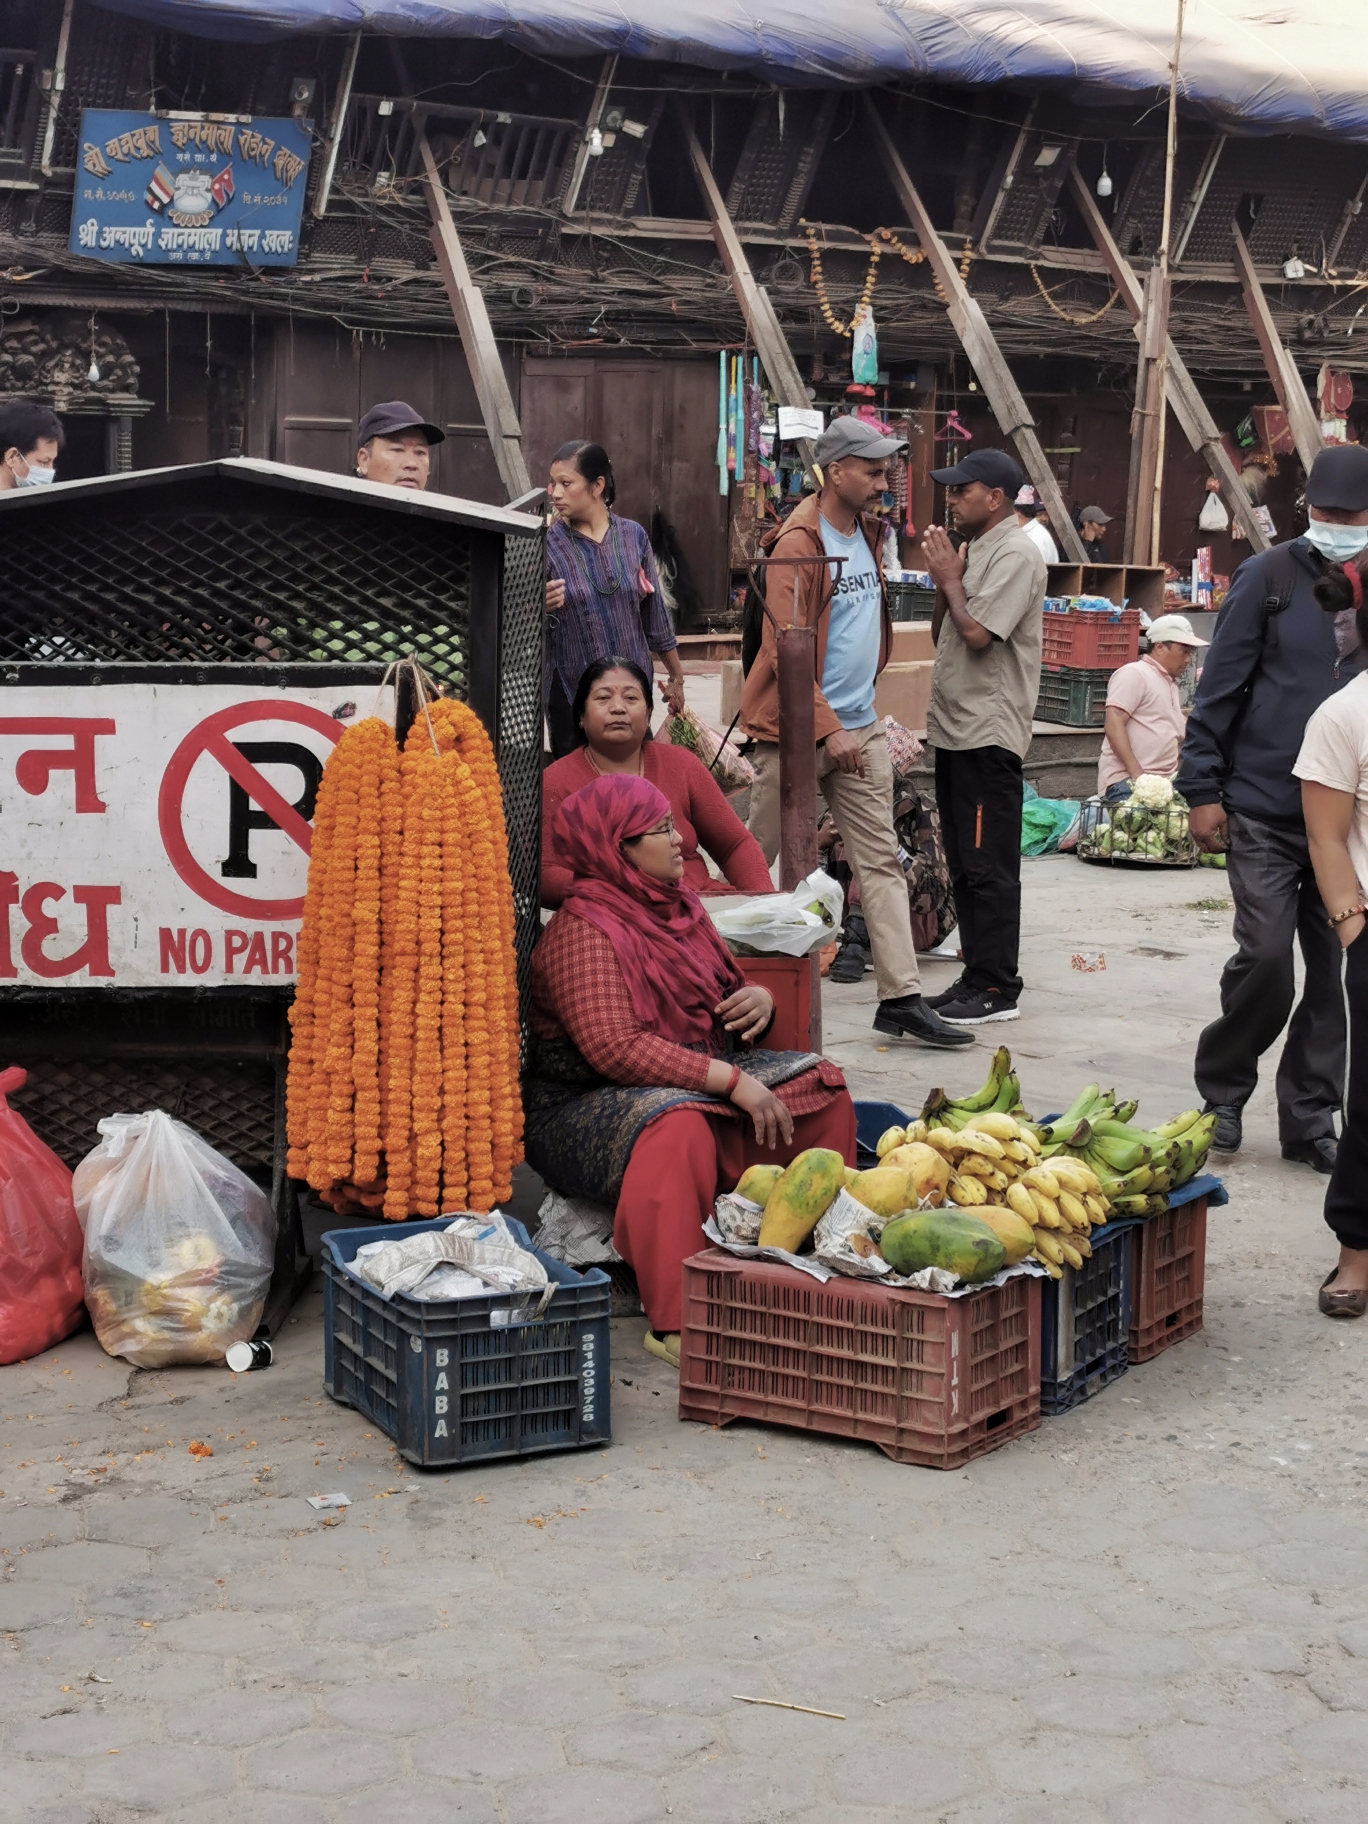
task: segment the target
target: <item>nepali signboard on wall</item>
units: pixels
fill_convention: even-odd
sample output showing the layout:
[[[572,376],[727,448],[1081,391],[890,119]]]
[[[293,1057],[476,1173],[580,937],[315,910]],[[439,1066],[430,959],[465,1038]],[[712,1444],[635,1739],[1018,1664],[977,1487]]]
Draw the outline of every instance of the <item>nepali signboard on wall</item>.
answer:
[[[160,116],[117,110],[84,110],[81,117],[80,146],[69,243],[71,251],[101,261],[267,267],[295,265],[310,152],[310,122],[291,119],[258,120],[188,115]]]
[[[372,684],[280,689],[259,685],[128,684],[15,686],[0,690],[0,984],[63,987],[293,986],[316,794],[325,761],[346,726],[373,711],[392,717],[393,694]]]

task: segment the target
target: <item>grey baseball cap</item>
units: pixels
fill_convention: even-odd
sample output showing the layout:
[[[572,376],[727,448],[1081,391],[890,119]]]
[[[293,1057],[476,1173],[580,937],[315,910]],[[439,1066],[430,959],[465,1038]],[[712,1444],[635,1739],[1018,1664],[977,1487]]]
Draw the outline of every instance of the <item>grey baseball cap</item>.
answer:
[[[377,436],[394,436],[410,430],[424,435],[429,445],[438,444],[445,440],[445,433],[437,426],[424,421],[419,413],[404,401],[390,401],[373,406],[360,421],[357,436],[357,448],[361,447]]]
[[[1099,506],[1091,505],[1081,509],[1079,516],[1079,523],[1087,522],[1105,525],[1110,523],[1112,517]]]
[[[870,460],[880,460],[907,451],[907,440],[884,435],[869,421],[848,414],[836,418],[816,442],[814,455],[818,464],[825,464],[835,460],[852,457]]]

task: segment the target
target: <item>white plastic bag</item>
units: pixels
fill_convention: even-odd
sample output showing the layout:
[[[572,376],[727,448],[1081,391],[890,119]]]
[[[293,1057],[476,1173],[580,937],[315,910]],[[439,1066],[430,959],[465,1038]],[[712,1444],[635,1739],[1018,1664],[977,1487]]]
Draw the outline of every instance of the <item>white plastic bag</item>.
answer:
[[[619,1262],[621,1258],[613,1245],[614,1210],[586,1199],[564,1197],[559,1193],[548,1189],[538,1210],[537,1248],[570,1267]]]
[[[183,1362],[221,1361],[231,1344],[250,1339],[259,1324],[272,1271],[276,1224],[269,1198],[250,1178],[188,1127],[159,1109],[139,1114],[116,1114],[99,1122],[100,1144],[76,1167],[71,1190],[85,1235],[83,1273],[86,1300],[98,1339],[106,1352],[145,1369]]]
[[[704,897],[703,902],[720,934],[738,954],[776,953],[799,957],[838,938],[844,897],[841,887],[819,867],[790,892],[741,899],[721,896]]]
[[[1206,494],[1199,516],[1198,525],[1202,530],[1213,533],[1226,530],[1230,523],[1229,514],[1218,492],[1211,491]]]

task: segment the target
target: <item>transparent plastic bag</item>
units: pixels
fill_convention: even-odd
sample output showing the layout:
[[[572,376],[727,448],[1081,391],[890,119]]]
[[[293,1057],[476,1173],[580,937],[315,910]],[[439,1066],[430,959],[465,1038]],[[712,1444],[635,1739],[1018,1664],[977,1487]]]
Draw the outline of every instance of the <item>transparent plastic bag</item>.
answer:
[[[670,743],[691,750],[710,771],[725,794],[752,786],[756,778],[755,769],[736,744],[702,722],[692,710],[686,707],[667,721],[662,732]]]
[[[36,1135],[20,1114],[8,1106],[6,1095],[23,1087],[28,1073],[18,1066],[0,1072],[0,1365],[29,1359],[64,1339],[85,1320],[81,1273],[81,1233],[72,1201],[72,1173]]]
[[[100,1144],[77,1166],[73,1183],[74,1206],[86,1233],[83,1266],[86,1301],[99,1341],[106,1352],[147,1369],[178,1363],[221,1361],[231,1344],[250,1339],[260,1322],[273,1265],[276,1223],[269,1199],[255,1183],[190,1128],[159,1109],[139,1114],[116,1114],[99,1122]]]
[[[845,897],[840,885],[819,868],[791,891],[746,899],[715,897],[702,900],[719,933],[737,954],[785,954],[799,957],[839,937]]]

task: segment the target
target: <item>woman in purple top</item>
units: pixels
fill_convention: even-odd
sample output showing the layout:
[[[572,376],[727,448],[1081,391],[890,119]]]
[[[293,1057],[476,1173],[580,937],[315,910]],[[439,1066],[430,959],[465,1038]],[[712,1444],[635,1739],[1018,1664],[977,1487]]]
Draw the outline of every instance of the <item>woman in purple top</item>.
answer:
[[[616,653],[632,659],[650,676],[653,653],[661,657],[668,675],[660,691],[673,714],[684,707],[684,682],[675,635],[663,602],[654,556],[644,528],[611,512],[616,492],[611,463],[603,447],[586,441],[563,444],[552,457],[548,494],[557,514],[548,531],[546,601],[548,633],[543,699],[554,757],[561,758],[579,744],[570,708],[582,673],[593,660]]]

